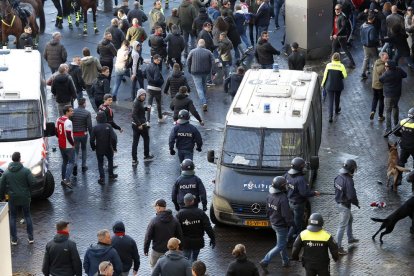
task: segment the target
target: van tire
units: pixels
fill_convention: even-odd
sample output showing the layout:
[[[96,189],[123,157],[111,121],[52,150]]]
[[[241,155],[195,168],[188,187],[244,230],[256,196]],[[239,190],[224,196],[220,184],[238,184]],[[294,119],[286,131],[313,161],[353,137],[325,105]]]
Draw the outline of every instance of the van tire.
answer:
[[[214,207],[212,203],[210,206],[210,211],[209,209],[210,214],[210,218],[211,222],[215,224],[217,226],[222,224],[217,220],[217,219],[214,212]]]
[[[44,187],[42,195],[39,197],[42,199],[46,199],[50,197],[54,192],[55,187],[55,183],[54,178],[51,172],[49,171],[47,171],[45,175]]]

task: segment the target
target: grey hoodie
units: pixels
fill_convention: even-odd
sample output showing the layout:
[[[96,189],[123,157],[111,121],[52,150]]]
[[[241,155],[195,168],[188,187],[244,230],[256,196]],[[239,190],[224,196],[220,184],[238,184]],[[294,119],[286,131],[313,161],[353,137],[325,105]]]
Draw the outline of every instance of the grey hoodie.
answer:
[[[191,262],[181,253],[183,252],[170,250],[164,254],[165,255],[160,258],[157,263],[151,275],[154,276],[172,276],[170,275],[179,276],[192,276]]]

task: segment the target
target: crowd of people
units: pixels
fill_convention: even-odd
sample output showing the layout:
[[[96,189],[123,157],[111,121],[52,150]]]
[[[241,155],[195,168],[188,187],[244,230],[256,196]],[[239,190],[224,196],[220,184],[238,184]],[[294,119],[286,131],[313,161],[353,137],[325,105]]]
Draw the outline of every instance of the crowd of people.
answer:
[[[117,136],[114,129],[122,133],[124,129],[116,123],[112,103],[118,101],[118,91],[129,76],[131,81],[132,121],[133,138],[131,155],[133,167],[138,165],[137,146],[142,135],[144,146],[144,162],[152,161],[155,157],[150,152],[151,109],[154,99],[157,106],[157,123],[164,123],[166,119],[162,111],[162,93],[170,96],[174,123],[169,138],[169,149],[171,156],[177,154],[181,165],[181,174],[174,184],[171,201],[178,213],[174,216],[163,198],[153,204],[157,215],[149,222],[144,242],[144,255],[148,256],[153,275],[206,275],[206,265],[198,259],[199,251],[205,247],[203,234],[208,233],[211,248],[215,248],[215,235],[207,215],[207,201],[204,183],[195,174],[193,159],[194,150],[202,151],[203,140],[199,131],[190,122],[190,112],[202,126],[203,120],[189,96],[190,90],[195,89],[203,112],[209,112],[206,94],[208,85],[213,87],[217,70],[221,67],[224,74],[224,91],[235,97],[246,68],[240,66],[240,60],[247,50],[253,47],[256,60],[263,69],[271,69],[274,63],[274,56],[282,53],[269,42],[269,25],[273,17],[276,31],[280,29],[279,13],[284,17],[285,0],[269,0],[211,1],[208,7],[199,1],[184,0],[171,10],[171,16],[165,17],[161,1],[154,1],[152,9],[146,14],[139,2],[134,2],[134,8],[130,10],[126,0],[115,13],[96,50],[98,56],[94,56],[88,48],[82,49],[82,56],[74,56],[70,65],[66,64],[68,56],[59,32],[54,33],[42,53],[52,73],[48,83],[58,107],[59,117],[56,122],[56,133],[62,158],[61,184],[72,190],[71,176],[78,174],[78,159],[81,154],[81,172],[87,172],[87,142],[96,153],[99,172],[98,184],[105,185],[104,157],[106,157],[109,182],[116,179],[113,160],[117,147]],[[339,0],[335,6],[331,37],[332,43],[332,59],[325,69],[322,85],[329,103],[329,122],[333,123],[333,116],[341,113],[340,99],[347,71],[341,60],[340,50],[349,58],[348,68],[354,69],[356,64],[349,49],[353,35],[357,34],[357,21],[363,21],[358,31],[365,52],[360,75],[364,81],[372,71],[373,100],[369,119],[373,121],[379,105],[378,120],[386,123],[384,135],[392,133],[402,136],[400,166],[404,167],[410,155],[414,157],[413,119],[414,109],[409,111],[408,119],[400,121],[398,105],[402,89],[402,79],[408,75],[398,64],[404,57],[409,69],[413,68],[414,46],[412,35],[414,28],[413,8],[411,1],[363,1]],[[302,260],[308,275],[329,275],[329,249],[334,260],[347,253],[341,241],[346,229],[349,245],[360,241],[353,236],[351,205],[359,206],[353,180],[358,165],[353,159],[346,160],[335,179],[335,200],[338,206],[340,221],[335,239],[323,229],[323,217],[319,214],[312,214],[307,229],[303,230],[303,218],[307,199],[321,194],[310,189],[305,177],[305,160],[299,157],[292,160],[291,168],[285,175],[274,178],[267,200],[267,214],[277,237],[277,245],[264,256],[259,265],[266,274],[272,258],[278,254],[282,256],[282,267],[289,267],[290,259],[298,260],[300,249],[304,249]],[[83,268],[88,275],[127,275],[132,268],[134,276],[139,272],[140,260],[136,243],[126,232],[124,222],[118,221],[113,224],[113,237],[106,228],[97,233],[98,242],[86,251],[83,262]],[[33,180],[20,161],[20,154],[16,151],[8,170],[1,179],[0,196],[9,193],[12,244],[17,245],[16,222],[16,208],[22,205],[27,226],[29,244],[34,242],[30,210],[30,184]],[[82,275],[82,263],[75,243],[69,239],[69,221],[59,221],[56,225],[56,237],[46,245],[43,267],[44,275]],[[257,266],[247,259],[245,245],[237,244],[232,253],[236,260],[228,266],[227,275],[260,275]],[[284,51],[289,52],[288,64],[290,70],[303,70],[306,62],[304,54],[300,52],[298,42],[284,46]],[[85,89],[96,114],[96,124],[92,123],[92,115],[86,108],[87,100],[82,96]],[[30,30],[26,28],[19,45],[30,46]],[[147,65],[144,61],[143,47],[149,47],[151,60]],[[193,89],[184,73],[186,68],[194,81]],[[171,68],[171,74],[164,81],[163,68]],[[148,34],[141,25],[148,20],[151,28]],[[287,245],[294,245],[291,258],[287,254]],[[12,185],[24,187],[15,194]],[[230,74],[231,68],[237,68],[235,74]],[[169,3],[165,2],[165,9],[169,9]]]

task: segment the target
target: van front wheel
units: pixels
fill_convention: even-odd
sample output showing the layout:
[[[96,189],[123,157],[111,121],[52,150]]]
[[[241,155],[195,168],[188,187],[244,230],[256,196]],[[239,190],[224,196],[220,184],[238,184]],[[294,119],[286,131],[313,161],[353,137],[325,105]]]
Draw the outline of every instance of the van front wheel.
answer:
[[[43,192],[40,198],[42,199],[46,199],[50,197],[53,193],[55,188],[55,183],[54,178],[51,172],[49,171],[47,171],[45,175],[44,187]]]
[[[211,222],[215,224],[217,226],[221,224],[217,219],[214,212],[214,207],[212,203],[210,206],[210,218]]]

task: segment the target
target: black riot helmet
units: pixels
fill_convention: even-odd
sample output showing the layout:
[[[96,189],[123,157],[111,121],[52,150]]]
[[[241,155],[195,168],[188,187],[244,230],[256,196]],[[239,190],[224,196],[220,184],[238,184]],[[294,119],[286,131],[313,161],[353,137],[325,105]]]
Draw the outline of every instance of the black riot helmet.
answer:
[[[303,172],[306,171],[306,163],[304,159],[300,157],[295,157],[291,162],[291,169],[289,169],[288,173],[292,175],[298,174]]]
[[[194,162],[190,159],[184,159],[181,164],[181,170],[184,171],[193,171],[195,167],[194,164]]]
[[[275,189],[279,190],[280,191],[285,191],[286,189],[287,182],[285,178],[282,176],[278,176],[273,179],[272,184],[271,186]]]
[[[342,167],[339,172],[342,173],[348,173],[352,175],[356,172],[357,168],[357,164],[355,160],[351,159],[347,159],[344,163]]]
[[[309,217],[307,229],[308,230],[312,232],[317,232],[321,230],[324,223],[324,221],[322,215],[319,213],[314,213]]]
[[[189,122],[190,118],[190,112],[184,109],[179,111],[178,118],[177,122],[180,124],[184,124]]]
[[[408,118],[413,119],[414,119],[414,107],[413,107],[409,109],[408,114]]]

